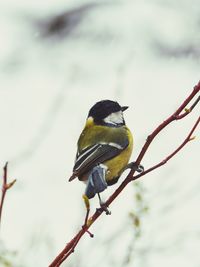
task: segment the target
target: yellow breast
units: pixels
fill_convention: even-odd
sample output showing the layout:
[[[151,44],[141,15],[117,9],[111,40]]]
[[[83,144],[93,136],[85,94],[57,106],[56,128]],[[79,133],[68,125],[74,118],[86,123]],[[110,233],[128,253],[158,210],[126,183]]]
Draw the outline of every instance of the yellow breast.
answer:
[[[128,147],[124,150],[117,156],[109,160],[104,163],[108,168],[108,170],[106,176],[106,181],[112,181],[110,180],[117,178],[119,175],[120,177],[121,172],[127,165],[131,156],[133,148],[133,138],[131,133],[129,129],[127,128],[129,143]]]

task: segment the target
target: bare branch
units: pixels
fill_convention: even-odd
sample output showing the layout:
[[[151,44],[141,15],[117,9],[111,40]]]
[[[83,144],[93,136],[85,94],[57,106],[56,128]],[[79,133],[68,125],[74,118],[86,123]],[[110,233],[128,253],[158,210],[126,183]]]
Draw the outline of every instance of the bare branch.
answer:
[[[1,223],[2,213],[4,201],[7,190],[11,188],[14,184],[16,181],[16,179],[9,183],[7,183],[7,169],[8,163],[7,161],[3,169],[3,176],[2,191],[0,203],[0,225]]]
[[[148,169],[141,173],[135,176],[131,177],[132,182],[133,181],[139,178],[156,169],[160,167],[165,164],[181,150],[187,143],[195,139],[192,135],[200,122],[200,117],[199,117],[194,125],[192,129],[188,135],[185,139],[180,146],[164,159],[162,161]]]
[[[200,96],[198,96],[196,100],[194,100],[195,96],[200,92],[200,81],[194,88],[190,94],[175,112],[170,116],[155,129],[148,137],[137,158],[136,163],[140,164],[150,145],[156,136],[165,128],[171,123],[176,120],[180,120],[191,113],[191,112],[200,101]],[[115,191],[108,199],[105,204],[109,206],[115,199],[131,181],[135,180],[143,176],[159,167],[160,167],[166,163],[180,151],[188,142],[194,139],[192,136],[195,130],[200,122],[200,116],[194,125],[188,135],[178,148],[176,149],[162,161],[143,172],[135,176],[134,177],[135,170],[131,168],[131,170],[125,179],[121,184]],[[74,250],[82,236],[87,232],[90,227],[100,216],[104,212],[99,209],[89,218],[87,225],[85,222],[84,226],[75,236],[65,247],[54,260],[48,267],[57,267],[74,252]],[[189,108],[185,107],[190,104]]]

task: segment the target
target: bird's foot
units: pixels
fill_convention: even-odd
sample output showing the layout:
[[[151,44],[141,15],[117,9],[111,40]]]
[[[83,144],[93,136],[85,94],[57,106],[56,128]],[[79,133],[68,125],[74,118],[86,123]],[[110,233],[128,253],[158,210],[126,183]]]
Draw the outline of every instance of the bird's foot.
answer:
[[[132,162],[128,164],[126,168],[127,170],[129,168],[138,172],[138,173],[142,173],[144,171],[144,167],[140,164],[137,164],[136,162]]]
[[[100,212],[105,212],[107,216],[108,215],[111,215],[111,211],[110,211],[105,203],[102,203],[100,206],[100,208],[97,208],[97,212],[102,213]]]
[[[111,215],[111,211],[109,210],[107,205],[105,205],[107,204],[103,202],[101,203],[100,204],[101,208],[99,208],[103,210],[101,211],[103,211],[107,214],[105,215]]]

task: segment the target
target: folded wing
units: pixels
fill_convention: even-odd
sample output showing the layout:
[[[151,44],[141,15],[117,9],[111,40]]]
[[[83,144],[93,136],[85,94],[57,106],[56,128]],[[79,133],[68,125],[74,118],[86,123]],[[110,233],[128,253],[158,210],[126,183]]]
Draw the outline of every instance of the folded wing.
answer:
[[[127,140],[121,145],[114,143],[107,143],[109,144],[104,143],[100,143],[86,148],[79,154],[77,156],[73,170],[73,173],[69,180],[70,181],[71,181],[76,177],[80,177],[91,170],[94,167],[120,154],[128,145],[128,140]]]

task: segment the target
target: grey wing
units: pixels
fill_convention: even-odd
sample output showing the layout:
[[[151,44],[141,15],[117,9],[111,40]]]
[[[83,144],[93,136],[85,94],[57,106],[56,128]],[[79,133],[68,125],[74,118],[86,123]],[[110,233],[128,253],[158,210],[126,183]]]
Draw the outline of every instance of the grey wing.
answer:
[[[128,145],[128,139],[123,145],[123,146],[113,143],[105,144],[96,144],[87,148],[82,151],[80,155],[78,155],[73,169],[73,173],[69,180],[70,181],[74,179],[75,177],[80,176],[88,172],[94,167],[99,164],[104,162],[120,154]]]

